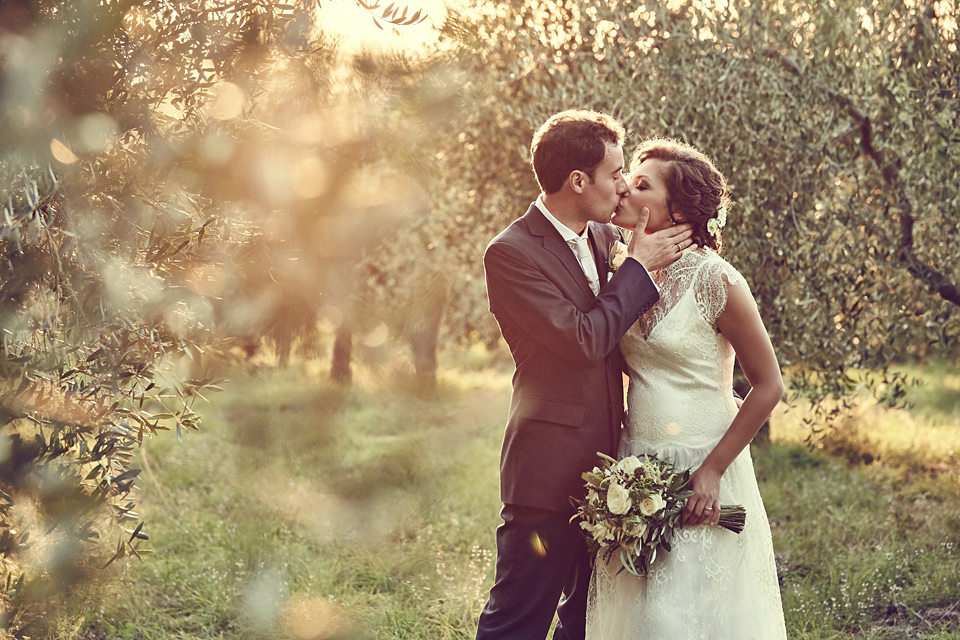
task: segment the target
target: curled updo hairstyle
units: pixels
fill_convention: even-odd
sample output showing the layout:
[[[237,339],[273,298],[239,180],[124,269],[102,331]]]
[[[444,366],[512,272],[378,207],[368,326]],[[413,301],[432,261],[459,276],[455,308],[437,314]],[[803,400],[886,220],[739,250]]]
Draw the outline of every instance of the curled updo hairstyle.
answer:
[[[621,124],[609,115],[587,110],[566,110],[551,117],[535,132],[531,146],[532,165],[541,189],[547,194],[559,192],[572,171],[578,170],[587,174],[592,182],[596,169],[605,157],[607,143],[621,145],[624,135],[624,130]]]
[[[691,145],[669,138],[655,138],[643,141],[631,160],[631,171],[645,160],[656,159],[663,162],[661,176],[667,192],[666,202],[671,218],[677,223],[688,222],[692,223],[692,238],[695,243],[718,251],[722,248],[721,229],[712,235],[707,229],[709,219],[716,218],[721,207],[729,208],[730,203],[726,180],[708,156]]]

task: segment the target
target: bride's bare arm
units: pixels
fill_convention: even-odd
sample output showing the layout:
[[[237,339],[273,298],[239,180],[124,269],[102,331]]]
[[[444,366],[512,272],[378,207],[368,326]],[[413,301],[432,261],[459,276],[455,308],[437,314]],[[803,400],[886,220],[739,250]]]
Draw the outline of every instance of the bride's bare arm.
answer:
[[[741,367],[751,387],[730,427],[704,462],[691,476],[691,487],[695,493],[684,508],[684,525],[693,525],[708,522],[714,525],[719,517],[719,490],[720,478],[731,463],[752,440],[782,396],[784,388],[778,361],[754,300],[745,286],[727,284],[727,304],[717,320],[718,329],[731,342]]]

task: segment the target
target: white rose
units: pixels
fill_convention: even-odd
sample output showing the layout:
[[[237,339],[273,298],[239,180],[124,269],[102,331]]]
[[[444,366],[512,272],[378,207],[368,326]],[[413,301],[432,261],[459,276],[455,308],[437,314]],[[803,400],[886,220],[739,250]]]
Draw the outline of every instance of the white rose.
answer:
[[[663,508],[666,503],[660,494],[654,494],[645,498],[644,498],[640,504],[640,512],[646,516],[650,516]]]
[[[609,487],[607,493],[607,505],[611,513],[622,515],[627,513],[632,506],[632,500],[627,489],[618,483],[612,482]]]
[[[721,207],[718,209],[717,216],[718,226],[721,228],[725,226],[727,218],[727,211],[725,207]]]
[[[639,460],[636,456],[628,456],[619,461],[617,466],[619,470],[628,475],[631,475],[642,466]]]
[[[706,228],[708,232],[712,235],[716,234],[719,228],[719,224],[716,218],[710,218],[706,224]]]

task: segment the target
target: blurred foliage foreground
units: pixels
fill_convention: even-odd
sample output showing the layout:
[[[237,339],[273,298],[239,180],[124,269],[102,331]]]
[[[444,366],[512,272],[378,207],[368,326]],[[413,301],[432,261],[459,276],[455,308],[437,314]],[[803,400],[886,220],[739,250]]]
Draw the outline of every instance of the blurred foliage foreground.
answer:
[[[142,471],[133,462],[136,449],[159,431],[198,429],[193,400],[211,390],[230,360],[270,343],[285,357],[296,338],[316,335],[321,308],[332,317],[351,280],[340,264],[357,262],[370,235],[358,229],[403,212],[415,198],[417,117],[401,122],[391,115],[408,108],[426,119],[435,94],[411,98],[417,62],[388,55],[344,58],[318,27],[317,2],[285,4],[247,0],[215,6],[207,1],[127,0],[16,0],[0,3],[0,360],[0,603],[2,626],[17,637],[43,637],[61,604],[113,562],[138,555],[147,536],[131,493]],[[385,165],[391,154],[405,158],[406,175]]]
[[[509,397],[509,369],[478,350],[445,360],[434,399],[416,395],[411,362],[393,355],[368,354],[358,366],[355,384],[351,390],[326,382],[319,362],[285,369],[261,368],[240,374],[204,408],[205,430],[188,434],[182,444],[168,437],[145,444],[142,515],[150,522],[155,553],[97,592],[98,609],[76,604],[72,617],[65,617],[58,637],[119,638],[350,638],[468,640],[492,582],[499,505],[497,483],[499,445]],[[857,419],[813,449],[802,444],[804,409],[778,408],[772,444],[754,449],[757,471],[771,522],[789,638],[943,639],[958,637],[960,626],[960,377],[947,366],[909,370],[928,383],[909,392],[912,410],[882,408],[865,396],[859,402]]]

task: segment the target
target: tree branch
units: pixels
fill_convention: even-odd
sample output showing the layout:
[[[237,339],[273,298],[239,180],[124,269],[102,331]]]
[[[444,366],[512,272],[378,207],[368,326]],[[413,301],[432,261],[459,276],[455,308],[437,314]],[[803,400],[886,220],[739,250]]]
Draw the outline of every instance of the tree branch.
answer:
[[[847,96],[819,82],[822,90],[835,102],[843,108],[860,129],[860,147],[863,153],[872,160],[880,171],[886,184],[895,197],[898,206],[901,237],[897,254],[900,261],[914,277],[926,283],[931,292],[960,307],[960,292],[955,284],[939,271],[922,262],[913,252],[913,234],[914,220],[911,203],[906,196],[906,190],[902,187],[899,174],[899,159],[888,161],[882,149],[878,149],[874,145],[871,119]],[[779,61],[786,70],[798,77],[803,77],[803,70],[791,59],[776,50],[768,49],[763,53],[769,58]]]

